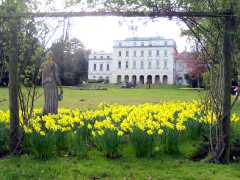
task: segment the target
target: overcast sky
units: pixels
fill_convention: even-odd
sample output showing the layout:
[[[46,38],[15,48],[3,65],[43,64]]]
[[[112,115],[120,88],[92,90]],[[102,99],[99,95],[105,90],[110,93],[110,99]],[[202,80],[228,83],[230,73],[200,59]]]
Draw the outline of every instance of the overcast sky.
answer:
[[[80,18],[70,18],[70,23],[69,36],[78,38],[80,40],[84,43],[85,47],[94,51],[102,51],[111,52],[114,39],[115,40],[120,40],[124,39],[128,37],[143,37],[160,36],[164,38],[169,38],[175,40],[177,44],[177,48],[179,52],[183,51],[186,47],[190,51],[190,43],[187,39],[187,37],[181,37],[181,29],[186,29],[186,27],[183,23],[176,19],[170,20],[166,18],[161,18],[157,20],[153,21],[144,19],[134,18],[105,17],[82,17]],[[57,3],[53,3],[50,7],[54,7],[55,11],[64,11],[64,0],[56,0]],[[61,26],[52,38],[51,42],[60,37],[63,33],[63,29]],[[48,11],[52,9],[45,8],[40,9],[43,11]],[[79,9],[75,8],[70,11],[76,11]],[[50,22],[57,21],[52,19]]]

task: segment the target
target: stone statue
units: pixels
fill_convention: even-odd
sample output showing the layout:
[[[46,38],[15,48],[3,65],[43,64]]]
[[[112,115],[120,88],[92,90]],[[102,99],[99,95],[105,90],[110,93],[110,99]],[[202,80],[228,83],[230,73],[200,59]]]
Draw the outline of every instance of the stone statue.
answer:
[[[54,61],[52,52],[51,51],[48,55],[48,57],[47,61],[43,63],[41,67],[42,75],[42,83],[44,91],[44,101],[43,114],[57,114],[58,112],[58,101],[62,99],[62,96],[63,92],[61,86],[61,82],[59,78],[57,65]]]

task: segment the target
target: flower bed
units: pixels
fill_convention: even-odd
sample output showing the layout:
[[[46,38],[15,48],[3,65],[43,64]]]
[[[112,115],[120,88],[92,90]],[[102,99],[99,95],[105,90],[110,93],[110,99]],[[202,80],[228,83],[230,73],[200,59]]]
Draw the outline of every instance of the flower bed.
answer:
[[[33,118],[29,121],[28,125],[23,125],[23,121],[20,112],[20,120],[24,131],[25,131],[24,146],[29,152],[40,158],[48,158],[48,155],[56,154],[55,152],[60,152],[76,155],[86,156],[89,148],[95,147],[101,151],[109,158],[116,158],[121,156],[122,146],[127,143],[131,144],[137,157],[151,156],[158,145],[167,153],[179,152],[178,145],[183,138],[187,138],[192,139],[199,138],[202,134],[207,132],[210,124],[214,124],[216,118],[214,114],[209,111],[205,112],[202,104],[198,101],[192,101],[190,102],[169,102],[154,104],[149,103],[137,105],[122,105],[116,104],[110,105],[106,104],[102,104],[95,110],[82,111],[78,109],[60,109],[58,115],[48,115],[42,116],[41,110],[37,109],[34,112]],[[0,111],[0,122],[1,126],[8,127],[9,121],[9,112]],[[240,116],[236,114],[232,114],[232,126],[236,132],[239,128]],[[6,143],[4,147],[6,150]]]

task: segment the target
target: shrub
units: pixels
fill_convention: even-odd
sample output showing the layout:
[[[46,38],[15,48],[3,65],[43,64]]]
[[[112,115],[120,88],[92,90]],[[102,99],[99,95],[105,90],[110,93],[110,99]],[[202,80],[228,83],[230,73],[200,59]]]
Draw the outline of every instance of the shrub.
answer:
[[[149,157],[153,155],[153,151],[155,146],[155,140],[154,136],[149,134],[145,131],[141,130],[138,128],[134,128],[132,134],[130,136],[133,147],[134,148],[136,157]]]

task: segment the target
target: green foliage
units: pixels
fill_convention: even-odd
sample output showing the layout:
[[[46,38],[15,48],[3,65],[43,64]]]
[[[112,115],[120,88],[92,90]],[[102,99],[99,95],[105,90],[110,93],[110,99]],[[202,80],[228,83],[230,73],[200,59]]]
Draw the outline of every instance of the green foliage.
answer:
[[[70,142],[72,141],[72,137],[70,132],[64,132],[58,131],[54,133],[56,137],[56,150],[59,155],[63,154],[68,153],[71,147],[70,146]]]
[[[0,154],[3,153],[5,153],[9,151],[9,130],[6,126],[6,124],[2,123],[0,123]]]
[[[45,160],[55,156],[56,155],[69,155],[76,156],[82,158],[83,158],[87,157],[89,149],[89,143],[90,141],[89,132],[87,128],[78,128],[74,131],[68,132],[62,132],[58,131],[53,133],[49,132],[44,135],[39,135],[41,134],[35,132],[26,134],[25,140],[24,143],[24,148],[25,152],[32,154],[34,157],[40,159]]]
[[[123,140],[121,136],[118,136],[117,131],[109,129],[106,129],[103,135],[96,135],[95,139],[96,141],[97,146],[102,150],[107,158],[109,158],[113,159],[118,158],[122,156],[122,150]]]
[[[205,89],[209,89],[210,87],[210,73],[209,72],[205,72],[203,75],[203,84]]]
[[[31,153],[35,158],[43,160],[46,160],[50,158],[55,156],[56,148],[56,137],[54,134],[54,133],[49,132],[44,135],[40,135],[39,133],[33,132],[29,134],[26,134],[25,137],[25,149]]]
[[[232,142],[237,139],[239,139],[240,135],[240,127],[239,123],[232,123],[231,128],[232,128],[231,135],[231,140]]]
[[[38,71],[40,66],[40,62],[42,58],[42,54],[36,58],[37,50],[35,49],[41,49],[42,52],[44,48],[40,45],[39,41],[36,37],[38,33],[37,31],[35,19],[13,18],[14,17],[9,18],[1,18],[0,21],[1,26],[0,31],[0,41],[1,57],[0,69],[6,68],[0,72],[0,76],[4,75],[4,82],[0,84],[6,85],[8,82],[8,72],[11,84],[9,86],[10,97],[9,99],[11,115],[10,138],[12,146],[11,147],[11,151],[18,151],[17,153],[21,152],[20,148],[14,148],[13,146],[17,147],[17,146],[21,147],[21,143],[18,138],[22,135],[19,134],[20,123],[19,125],[19,109],[21,109],[24,122],[30,119],[30,115],[32,111],[36,97],[35,88],[31,89],[34,84],[35,86],[38,75]],[[24,13],[30,9],[28,8],[27,1],[21,0],[16,1],[10,0],[2,1],[1,2],[0,6],[1,10],[0,15],[5,16],[16,16],[20,13]],[[30,90],[26,94],[22,94],[22,87],[30,87]],[[0,81],[3,79],[0,77]]]
[[[176,129],[172,129],[166,128],[164,131],[163,135],[161,137],[161,145],[163,145],[163,149],[165,153],[171,154],[175,154],[179,153],[179,133]]]
[[[155,139],[153,135],[149,135],[144,131],[140,130],[142,129],[134,128],[130,138],[131,139],[131,143],[134,148],[135,153],[136,157],[140,158],[145,157],[151,157],[153,154],[154,149],[155,145]]]
[[[89,147],[90,139],[90,135],[89,131],[87,127],[80,127],[82,128],[78,128],[70,134],[71,136],[71,141],[69,142],[70,146],[69,152],[73,155],[77,156],[81,158],[84,158],[88,156]]]
[[[75,85],[80,83],[83,81],[87,81],[88,73],[88,56],[89,52],[86,50],[81,41],[75,38],[63,40],[63,38],[60,38],[59,40],[52,44],[51,49],[54,55],[54,58],[59,67],[59,72],[61,81],[62,80],[62,85]]]
[[[188,139],[195,140],[199,140],[203,134],[208,135],[208,128],[204,126],[204,124],[197,122],[193,120],[187,120],[186,125],[187,130],[186,131],[186,136]]]

